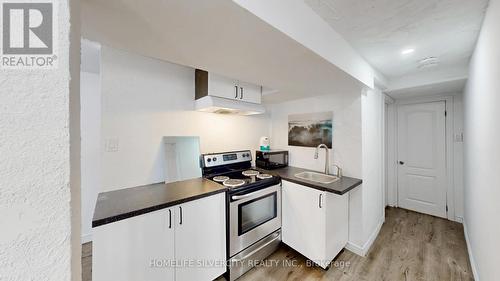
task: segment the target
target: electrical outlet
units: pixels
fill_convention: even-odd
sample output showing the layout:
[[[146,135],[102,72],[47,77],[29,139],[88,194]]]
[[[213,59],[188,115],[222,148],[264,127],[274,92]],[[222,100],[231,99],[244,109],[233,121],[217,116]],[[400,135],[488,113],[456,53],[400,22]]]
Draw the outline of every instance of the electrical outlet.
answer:
[[[115,137],[111,137],[113,138],[106,138],[105,141],[105,151],[108,152],[118,152],[119,150],[119,138]]]

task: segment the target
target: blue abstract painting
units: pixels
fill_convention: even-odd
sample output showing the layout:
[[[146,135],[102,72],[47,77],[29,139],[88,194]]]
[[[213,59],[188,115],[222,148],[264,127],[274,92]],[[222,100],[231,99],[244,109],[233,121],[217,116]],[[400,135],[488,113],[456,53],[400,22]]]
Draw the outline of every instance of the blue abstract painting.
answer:
[[[289,115],[288,118],[288,145],[293,146],[315,147],[320,144],[324,144],[331,148],[332,148],[333,129],[333,112],[320,112],[318,113],[299,114]]]

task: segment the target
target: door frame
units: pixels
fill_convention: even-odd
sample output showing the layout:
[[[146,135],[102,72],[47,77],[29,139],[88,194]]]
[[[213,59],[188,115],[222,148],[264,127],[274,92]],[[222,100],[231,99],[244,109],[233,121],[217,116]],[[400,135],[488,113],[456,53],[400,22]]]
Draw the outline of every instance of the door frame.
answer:
[[[385,206],[392,206],[389,199],[389,195],[391,182],[391,177],[390,164],[388,164],[392,161],[391,157],[390,148],[392,144],[391,141],[391,125],[392,127],[391,118],[391,109],[396,101],[385,93],[383,93],[384,99],[382,113],[383,111],[382,130],[382,134],[383,138],[382,145],[382,162],[381,164],[383,168],[382,180],[383,200],[383,205],[384,209],[383,213],[385,218]]]
[[[395,103],[388,106],[393,106],[393,110],[391,111],[393,122],[390,122],[389,126],[393,128],[393,134],[390,134],[389,138],[392,138],[392,143],[394,143],[394,147],[388,151],[389,169],[390,173],[392,176],[392,186],[393,190],[392,191],[395,196],[391,202],[388,202],[389,205],[399,207],[398,203],[399,195],[397,166],[398,152],[398,144],[397,140],[398,134],[398,120],[397,115],[399,107],[403,105],[407,105],[425,103],[444,101],[445,103],[445,109],[447,114],[445,120],[445,126],[446,164],[446,172],[445,176],[446,188],[446,200],[447,212],[446,216],[448,220],[457,221],[455,214],[455,199],[454,176],[453,128],[454,122],[454,112],[453,108],[454,102],[454,96],[448,95],[450,96],[443,96],[421,97],[406,99],[396,100]],[[388,188],[392,188],[390,184]]]

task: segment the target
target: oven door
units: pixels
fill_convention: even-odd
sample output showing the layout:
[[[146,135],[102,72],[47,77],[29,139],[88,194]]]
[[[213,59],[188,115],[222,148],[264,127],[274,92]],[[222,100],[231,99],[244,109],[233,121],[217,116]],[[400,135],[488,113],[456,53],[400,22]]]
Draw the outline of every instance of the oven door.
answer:
[[[259,190],[243,194],[231,195],[230,200],[230,216],[229,220],[230,230],[230,257],[231,257],[260,240],[281,227],[281,188],[279,184]]]

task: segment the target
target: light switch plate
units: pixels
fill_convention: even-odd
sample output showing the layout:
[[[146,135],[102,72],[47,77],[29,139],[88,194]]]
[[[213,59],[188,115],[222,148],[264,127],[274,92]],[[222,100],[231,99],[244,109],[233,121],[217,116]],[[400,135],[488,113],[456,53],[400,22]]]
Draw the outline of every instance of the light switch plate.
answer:
[[[108,152],[118,152],[119,150],[119,138],[115,137],[110,137],[112,138],[106,138],[105,141],[105,151]]]
[[[457,133],[459,134],[455,134],[454,137],[454,141],[457,142],[463,142],[463,133]]]

